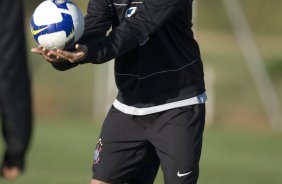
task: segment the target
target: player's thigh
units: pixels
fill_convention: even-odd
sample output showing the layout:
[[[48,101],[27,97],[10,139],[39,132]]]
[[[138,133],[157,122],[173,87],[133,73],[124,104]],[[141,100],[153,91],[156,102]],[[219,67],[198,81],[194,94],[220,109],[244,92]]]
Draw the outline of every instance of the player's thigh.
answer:
[[[159,160],[152,145],[150,143],[132,142],[115,142],[107,143],[107,142],[102,145],[98,143],[96,150],[93,166],[93,179],[96,179],[105,182],[117,184],[120,183],[131,183],[148,184],[153,183],[155,177],[158,170],[159,164]]]
[[[143,158],[142,163],[136,168],[135,169],[134,177],[133,177],[125,183],[132,184],[153,184],[156,176],[159,169],[160,162],[158,157],[154,148],[151,144],[148,144],[146,149],[146,153],[147,153]]]
[[[204,127],[205,119],[205,107],[204,103],[199,105],[194,105],[170,110],[163,114],[159,119],[158,126],[155,127],[154,131],[156,132],[154,135],[153,143],[156,148],[159,157],[161,161],[161,166],[164,174],[165,184],[195,184],[197,181],[199,173],[199,161],[201,153],[202,141],[202,136]]]
[[[131,116],[123,113],[113,108],[109,112],[102,127],[101,134],[96,146],[93,164],[93,179],[110,183],[128,183],[133,182],[138,183],[142,183],[140,176],[142,175],[143,180],[153,181],[159,165],[159,161],[153,147],[146,139],[144,128]]]

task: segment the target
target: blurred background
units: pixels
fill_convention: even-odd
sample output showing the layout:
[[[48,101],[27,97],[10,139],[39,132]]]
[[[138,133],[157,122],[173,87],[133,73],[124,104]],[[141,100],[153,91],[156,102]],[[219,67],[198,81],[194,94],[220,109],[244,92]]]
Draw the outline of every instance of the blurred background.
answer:
[[[282,115],[281,111],[282,95],[282,26],[281,21],[282,1],[268,0],[195,0],[195,9],[194,26],[195,36],[200,45],[205,69],[205,74],[209,99],[207,103],[207,125],[205,131],[199,184],[282,184]],[[29,29],[29,23],[32,12],[41,1],[37,0],[25,0],[26,30],[30,68],[33,84],[33,98],[35,123],[33,139],[28,156],[28,163],[26,173],[12,184],[31,184],[36,183],[47,184],[68,184],[89,183],[91,176],[92,157],[103,119],[116,91],[113,78],[112,63],[104,65],[93,65],[89,64],[77,67],[69,71],[61,72],[55,70],[38,56],[30,53],[30,49],[36,46]],[[88,0],[74,1],[85,14]],[[160,172],[155,183],[160,184],[164,183]],[[1,184],[10,183],[0,179]],[[0,151],[3,147],[3,142],[0,142]]]

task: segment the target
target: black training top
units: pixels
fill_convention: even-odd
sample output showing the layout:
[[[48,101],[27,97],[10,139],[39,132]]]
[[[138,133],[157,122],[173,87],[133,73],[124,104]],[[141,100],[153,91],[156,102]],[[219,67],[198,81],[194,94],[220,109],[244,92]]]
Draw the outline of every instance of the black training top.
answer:
[[[97,64],[103,63],[115,58],[115,74],[116,82],[119,92],[117,99],[126,105],[138,107],[146,107],[158,105],[185,99],[196,96],[205,92],[203,68],[198,45],[194,38],[192,30],[192,0],[89,0],[88,9],[85,19],[85,32],[79,43],[87,45],[89,50],[87,59],[79,64],[90,62]],[[57,64],[53,67],[62,70],[70,68],[63,64]],[[107,36],[106,34],[112,25],[112,30]]]

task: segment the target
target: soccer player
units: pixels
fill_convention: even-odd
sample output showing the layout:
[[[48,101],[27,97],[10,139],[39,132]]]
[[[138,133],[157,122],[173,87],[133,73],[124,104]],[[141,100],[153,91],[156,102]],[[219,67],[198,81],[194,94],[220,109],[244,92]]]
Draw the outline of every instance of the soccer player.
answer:
[[[85,33],[73,51],[59,50],[48,50],[41,47],[32,49],[32,52],[40,54],[58,70],[65,70],[86,63],[100,64],[115,58],[115,77],[118,90],[117,96],[103,124],[100,137],[96,146],[93,164],[93,178],[90,184],[121,183],[128,183],[149,184],[153,183],[160,164],[164,175],[165,184],[196,184],[199,173],[199,163],[201,152],[202,140],[205,118],[205,103],[206,99],[203,68],[198,45],[194,38],[192,30],[192,0],[89,0],[88,9],[85,19]],[[112,27],[108,35],[105,33]]]
[[[31,91],[31,83],[28,71],[28,66],[26,52],[24,32],[23,9],[22,5],[23,1],[19,0],[0,0],[0,20],[1,24],[0,29],[0,111],[3,137],[5,145],[3,158],[0,161],[0,175],[6,179],[15,179],[21,174],[25,167],[25,159],[31,136],[32,122]]]

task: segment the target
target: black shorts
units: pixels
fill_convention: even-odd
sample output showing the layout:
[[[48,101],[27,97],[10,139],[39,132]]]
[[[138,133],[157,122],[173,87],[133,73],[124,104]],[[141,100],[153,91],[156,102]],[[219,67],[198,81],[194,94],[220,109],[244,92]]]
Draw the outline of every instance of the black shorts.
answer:
[[[153,114],[141,116],[128,115],[121,112],[113,107],[110,110],[105,120],[102,128],[100,137],[96,146],[93,164],[93,178],[102,181],[114,184],[153,184],[160,164],[164,175],[164,180],[166,184],[196,184],[199,173],[199,162],[201,153],[202,141],[202,137],[205,119],[205,104],[198,104],[169,110]]]

